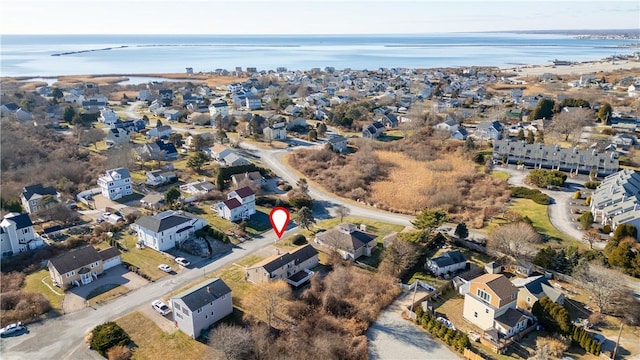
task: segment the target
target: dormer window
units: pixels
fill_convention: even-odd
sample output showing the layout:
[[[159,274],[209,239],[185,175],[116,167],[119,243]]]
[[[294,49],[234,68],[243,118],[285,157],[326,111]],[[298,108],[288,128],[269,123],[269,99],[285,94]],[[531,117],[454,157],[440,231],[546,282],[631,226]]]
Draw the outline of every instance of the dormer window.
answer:
[[[483,300],[489,303],[491,302],[491,295],[487,293],[483,290],[482,289],[478,289],[477,292],[478,297],[479,297]]]

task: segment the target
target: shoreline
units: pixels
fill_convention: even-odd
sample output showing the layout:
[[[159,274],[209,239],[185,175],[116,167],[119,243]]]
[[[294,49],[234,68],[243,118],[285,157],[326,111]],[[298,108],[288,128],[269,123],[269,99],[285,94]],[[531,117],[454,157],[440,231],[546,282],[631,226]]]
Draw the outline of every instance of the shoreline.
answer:
[[[519,78],[531,76],[539,76],[544,74],[559,75],[578,75],[625,70],[640,69],[640,58],[627,57],[617,60],[600,59],[577,62],[567,65],[556,65],[552,63],[538,64],[511,64],[500,66],[480,66],[476,65],[449,67],[415,68],[422,71],[440,69],[483,68],[490,68]],[[193,81],[202,82],[212,79],[221,78],[225,79],[236,78],[240,81],[243,77],[238,77],[231,75],[220,75],[212,73],[197,73],[190,75],[183,73],[127,73],[115,74],[111,73],[99,74],[60,75],[38,76],[12,76],[0,77],[0,81],[29,83],[34,82],[43,82],[39,79],[55,79],[59,82],[71,82],[94,81],[115,85],[120,82],[127,81],[129,77],[146,77],[188,82]],[[311,69],[303,70],[305,73]],[[359,69],[351,69],[355,72]]]

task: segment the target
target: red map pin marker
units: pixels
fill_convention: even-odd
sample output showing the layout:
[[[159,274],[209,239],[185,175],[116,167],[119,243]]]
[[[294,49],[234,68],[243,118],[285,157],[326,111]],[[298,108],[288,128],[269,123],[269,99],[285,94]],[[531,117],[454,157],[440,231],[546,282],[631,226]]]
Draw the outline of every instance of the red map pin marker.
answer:
[[[271,212],[269,217],[272,227],[274,231],[278,237],[280,239],[284,233],[290,220],[290,214],[288,210],[282,207],[274,207]]]

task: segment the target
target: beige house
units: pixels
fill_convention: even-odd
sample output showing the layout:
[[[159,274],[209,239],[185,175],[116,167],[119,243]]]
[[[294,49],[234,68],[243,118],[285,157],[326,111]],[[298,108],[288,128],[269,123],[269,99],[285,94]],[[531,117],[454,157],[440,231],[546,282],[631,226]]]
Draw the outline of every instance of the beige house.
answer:
[[[79,286],[89,284],[106,270],[120,264],[121,262],[120,253],[118,249],[113,246],[98,252],[93,246],[86,246],[81,248],[75,249],[49,260],[48,267],[53,284],[63,289],[73,286]]]
[[[342,223],[324,232],[317,234],[315,239],[315,243],[328,249],[337,251],[346,259],[350,259],[355,260],[362,256],[371,256],[372,250],[377,246],[377,236],[360,229],[353,224],[346,223]]]
[[[246,273],[246,280],[253,283],[259,283],[267,281],[280,279],[285,280],[293,286],[299,286],[311,278],[313,273],[310,269],[318,265],[319,262],[317,250],[308,244],[289,253],[279,254],[269,258],[251,267],[247,268]]]
[[[463,314],[464,318],[484,331],[493,337],[496,342],[499,337],[508,338],[525,329],[529,318],[516,309],[516,304],[518,292],[518,288],[511,283],[503,274],[485,274],[470,281],[469,291],[465,295]]]

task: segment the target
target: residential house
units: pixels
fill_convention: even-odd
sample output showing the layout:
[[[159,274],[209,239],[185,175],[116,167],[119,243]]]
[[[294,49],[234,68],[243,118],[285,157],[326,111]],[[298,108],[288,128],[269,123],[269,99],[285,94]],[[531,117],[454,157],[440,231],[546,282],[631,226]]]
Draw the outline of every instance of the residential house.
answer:
[[[154,192],[150,192],[141,199],[140,201],[143,207],[153,210],[157,210],[161,209],[164,205],[164,194],[162,193]]]
[[[458,250],[454,250],[428,260],[425,265],[425,269],[430,271],[437,276],[441,276],[445,274],[449,274],[454,273],[457,271],[466,269],[467,264],[466,259],[462,253]]]
[[[339,252],[343,258],[355,260],[362,256],[371,256],[373,250],[377,244],[377,236],[360,229],[355,224],[342,223],[324,232],[317,234],[314,240],[316,244],[323,246],[331,250]]]
[[[223,117],[228,116],[229,114],[229,110],[228,103],[225,101],[216,101],[218,102],[213,102],[209,105],[208,109],[210,114],[212,118]]]
[[[160,89],[159,91],[159,95],[160,99],[165,106],[170,106],[175,97],[174,93],[172,89]]]
[[[218,160],[220,166],[227,167],[231,167],[238,166],[247,165],[251,164],[251,162],[245,158],[231,151],[232,152],[226,153],[223,157]]]
[[[347,139],[343,136],[342,135],[338,135],[332,137],[328,139],[328,143],[331,145],[331,149],[336,152],[342,153],[347,151],[348,145]]]
[[[108,130],[104,141],[107,143],[115,144],[130,143],[130,137],[128,133],[125,129],[113,127]]]
[[[497,341],[499,337],[509,338],[523,330],[527,327],[529,318],[516,309],[518,290],[503,274],[485,274],[470,281],[469,291],[465,295],[463,310],[463,317],[489,335],[493,333],[494,341]]]
[[[146,159],[163,160],[167,161],[176,160],[179,155],[173,143],[167,143],[162,140],[158,140],[151,143],[147,143],[140,146],[135,149],[137,154],[140,159]]]
[[[100,115],[97,121],[110,125],[118,121],[119,119],[118,115],[111,109],[105,108],[100,111]]]
[[[476,129],[475,134],[475,138],[482,140],[491,140],[493,141],[502,139],[503,133],[503,127],[501,123],[496,120],[491,121],[487,121],[479,123]]]
[[[286,127],[287,130],[291,130],[296,128],[300,128],[307,129],[308,125],[306,119],[299,117],[289,121],[289,122]]]
[[[206,224],[206,220],[198,217],[187,212],[168,210],[152,216],[143,216],[136,221],[138,241],[146,246],[158,251],[165,251],[171,249],[193,236],[196,231],[202,229]]]
[[[381,117],[378,121],[382,123],[386,128],[395,128],[399,125],[399,121],[396,115],[389,113],[391,114],[386,114]]]
[[[595,221],[599,222],[603,225],[610,225],[613,230],[620,224],[630,224],[640,229],[640,201],[639,197],[640,191],[640,173],[636,171],[628,169],[624,169],[604,178],[600,185],[595,189],[591,197],[590,209],[594,217]],[[640,235],[636,238],[640,240]]]
[[[97,113],[106,108],[108,101],[105,97],[94,97],[92,98],[87,98],[83,101],[82,102],[82,106],[85,111],[85,113]]]
[[[101,192],[103,196],[111,200],[116,200],[129,195],[133,194],[132,180],[128,169],[124,168],[118,168],[109,170],[103,175],[99,177],[97,183],[101,189]]]
[[[555,303],[562,305],[564,304],[565,296],[558,290],[553,287],[543,275],[521,278],[519,277],[512,279],[512,284],[518,288],[517,303],[517,308],[530,313],[534,303],[542,298],[547,297]]]
[[[192,195],[205,194],[210,192],[216,188],[214,184],[208,181],[202,180],[204,181],[199,181],[193,182],[186,184],[180,186],[180,190]]]
[[[146,171],[146,177],[145,184],[152,186],[158,186],[172,183],[177,182],[178,178],[175,172],[166,170],[156,170],[152,171]]]
[[[214,160],[216,161],[220,161],[225,158],[224,157],[233,152],[232,150],[221,144],[215,144],[208,149],[202,150],[206,153]]]
[[[138,100],[143,101],[148,101],[151,99],[152,95],[150,90],[148,89],[143,89],[138,91],[138,97],[137,95]]]
[[[182,114],[183,113],[179,110],[175,109],[167,109],[169,110],[165,110],[164,115],[167,120],[172,121],[177,121],[180,117]]]
[[[58,204],[61,200],[61,194],[53,187],[44,187],[40,184],[32,184],[24,187],[20,197],[22,205],[25,210],[29,215],[43,209],[49,208]],[[51,202],[47,199],[56,200]]]
[[[33,120],[33,115],[29,112],[21,108],[19,108],[14,114],[15,119],[19,121],[26,121]]]
[[[184,142],[183,147],[185,147],[189,149],[196,149],[194,148],[195,140],[195,136],[197,136],[201,139],[205,140],[204,143],[211,144],[214,142],[215,138],[213,134],[214,133],[202,133],[200,134],[187,136]]]
[[[286,122],[278,122],[280,123],[275,123],[263,129],[263,132],[265,139],[272,140],[286,140]]]
[[[34,249],[38,247],[44,246],[44,241],[34,231],[32,222],[28,214],[7,213],[0,223],[0,252],[3,257]]]
[[[591,149],[581,150],[576,147],[572,148],[562,148],[558,145],[545,145],[540,143],[528,144],[523,141],[512,141],[506,140],[495,140],[493,146],[493,161],[501,161],[506,157],[506,162],[514,164],[519,163],[529,167],[538,168],[543,168],[578,173],[589,174],[594,168],[598,176],[609,175],[619,170],[619,162],[617,153],[612,151],[599,152],[595,149]]]
[[[251,172],[246,172],[241,174],[237,174],[231,175],[231,180],[234,187],[238,188],[244,186],[248,183],[254,186],[260,187],[265,186],[267,182],[266,180],[259,171],[255,171]]]
[[[255,284],[279,279],[285,280],[291,285],[295,287],[299,286],[309,280],[313,273],[310,269],[318,265],[318,251],[312,246],[308,244],[286,253],[275,255],[260,262],[246,269],[246,280]]]
[[[211,206],[211,209],[217,212],[218,216],[226,219],[232,221],[246,220],[252,215],[256,213],[255,192],[248,186],[232,191],[227,195],[227,199]]]
[[[207,329],[220,320],[233,312],[232,295],[232,291],[223,280],[216,278],[215,279],[207,280],[170,299],[170,307],[172,308],[173,320],[177,327],[190,337],[195,339],[201,335],[202,331]]]
[[[19,105],[15,103],[6,103],[1,105],[0,106],[0,116],[7,117],[13,116],[18,109],[20,109]]]
[[[171,126],[167,125],[161,125],[161,126],[150,129],[146,134],[147,138],[152,138],[156,137],[161,139],[166,138],[172,133],[172,129]]]
[[[262,101],[260,97],[256,96],[247,96],[245,99],[245,107],[250,110],[258,110],[262,109]]]
[[[380,122],[376,121],[371,124],[365,127],[362,131],[362,138],[376,139],[381,136],[384,130],[384,125]]]
[[[71,250],[49,260],[47,265],[50,273],[50,277],[54,285],[64,289],[74,286],[79,286],[88,284],[97,279],[103,272],[122,263],[119,250],[115,247],[110,247],[98,252],[92,245]]]

